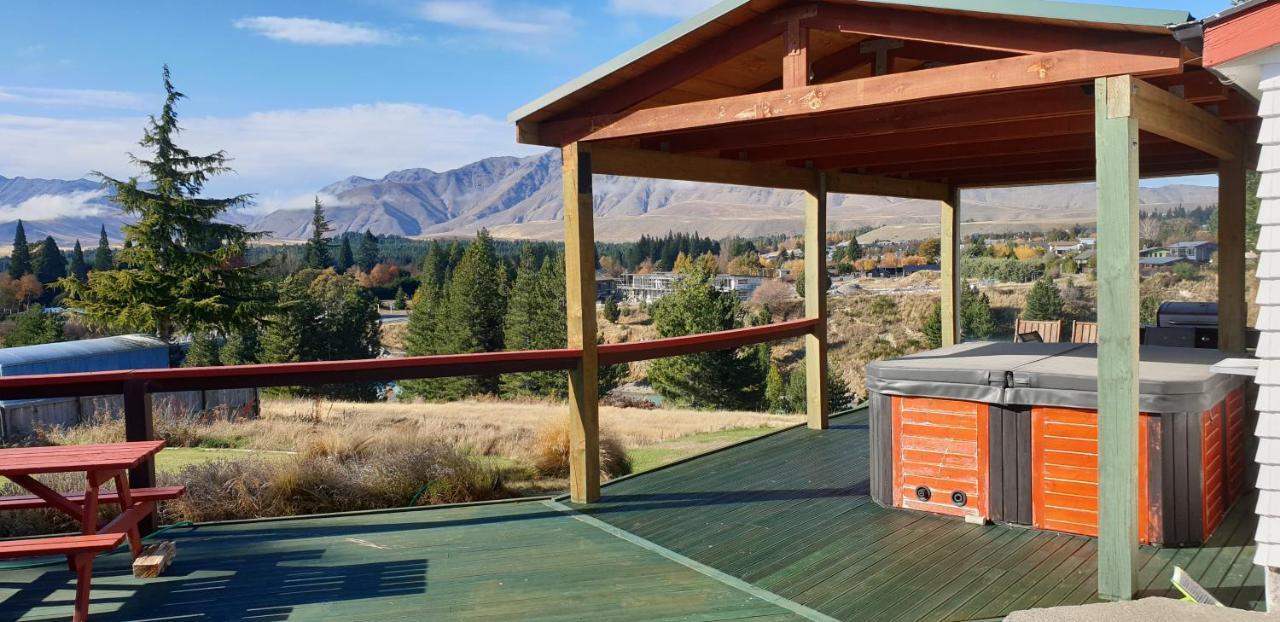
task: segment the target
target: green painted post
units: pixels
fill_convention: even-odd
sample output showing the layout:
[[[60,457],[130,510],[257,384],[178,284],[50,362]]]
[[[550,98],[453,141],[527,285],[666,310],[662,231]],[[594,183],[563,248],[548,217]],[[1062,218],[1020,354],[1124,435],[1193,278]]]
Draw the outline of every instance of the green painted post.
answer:
[[[1128,600],[1135,594],[1138,523],[1138,337],[1139,333],[1138,206],[1139,127],[1131,107],[1133,80],[1130,76],[1097,79],[1095,83],[1098,214],[1098,378],[1099,488],[1098,593],[1105,599]]]

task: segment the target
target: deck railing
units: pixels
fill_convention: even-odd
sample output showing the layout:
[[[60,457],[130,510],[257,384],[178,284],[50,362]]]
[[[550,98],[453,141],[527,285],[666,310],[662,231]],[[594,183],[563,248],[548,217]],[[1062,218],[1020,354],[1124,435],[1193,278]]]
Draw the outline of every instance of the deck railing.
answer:
[[[216,367],[126,370],[99,372],[0,377],[0,400],[123,395],[126,441],[153,440],[154,427],[150,396],[155,393],[375,382],[575,369],[582,362],[582,349],[565,348],[552,350],[516,351],[431,356]],[[805,335],[813,330],[818,320],[805,319],[705,334],[598,346],[599,364],[616,364],[736,348]],[[136,489],[155,486],[154,462],[150,460],[129,472],[130,485]]]

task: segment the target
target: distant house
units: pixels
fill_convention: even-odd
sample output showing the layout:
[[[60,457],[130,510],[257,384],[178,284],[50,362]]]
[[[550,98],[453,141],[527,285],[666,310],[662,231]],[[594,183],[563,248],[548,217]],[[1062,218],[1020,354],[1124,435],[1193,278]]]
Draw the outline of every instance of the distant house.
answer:
[[[675,271],[645,274],[625,274],[617,289],[626,301],[644,303],[651,303],[660,299],[673,291],[677,283],[683,276]],[[717,275],[712,283],[718,291],[734,293],[741,300],[746,301],[764,280],[761,276],[753,276]]]
[[[893,267],[877,267],[867,274],[874,278],[888,278],[906,276],[922,271],[932,270],[936,271],[940,270],[940,265],[935,263],[929,264],[912,265]]]
[[[1172,255],[1168,248],[1162,247],[1151,247],[1139,250],[1139,258],[1147,258],[1168,257]]]
[[[1170,256],[1184,258],[1195,263],[1204,264],[1210,262],[1214,253],[1218,250],[1216,243],[1203,241],[1189,241],[1187,242],[1179,242],[1169,246]]]
[[[1156,256],[1152,257],[1139,257],[1139,264],[1140,270],[1151,272],[1154,271],[1171,268],[1176,265],[1194,263],[1189,259],[1184,257],[1168,256]]]
[[[1081,240],[1071,241],[1051,242],[1047,245],[1048,252],[1056,256],[1061,256],[1079,252],[1087,248]]]
[[[1096,250],[1092,248],[1089,248],[1074,256],[1072,259],[1076,264],[1078,268],[1083,269],[1088,267],[1089,263],[1093,260],[1096,255]]]
[[[602,302],[618,296],[618,280],[613,278],[597,276],[596,283],[597,299]]]

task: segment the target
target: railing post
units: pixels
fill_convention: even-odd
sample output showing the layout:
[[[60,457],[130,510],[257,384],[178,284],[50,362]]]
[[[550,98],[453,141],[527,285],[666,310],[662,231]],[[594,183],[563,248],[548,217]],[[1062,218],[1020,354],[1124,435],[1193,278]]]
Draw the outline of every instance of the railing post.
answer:
[[[940,255],[940,293],[941,345],[945,347],[955,345],[960,342],[961,336],[959,317],[960,293],[963,281],[959,265],[959,240],[960,188],[952,187],[947,201],[941,202]]]
[[[806,317],[817,321],[812,331],[805,338],[806,396],[809,428],[822,430],[828,428],[827,339],[827,288],[826,233],[827,199],[826,175],[820,172],[815,174],[814,185],[805,193],[805,250],[804,261],[805,311]]]
[[[1138,432],[1139,294],[1138,241],[1139,121],[1132,107],[1133,77],[1099,78],[1095,83],[1095,99],[1098,235],[1098,417],[1099,484],[1098,595],[1107,600],[1129,600],[1135,595],[1137,582],[1138,502]]]
[[[152,401],[146,381],[132,380],[125,382],[123,394],[126,441],[132,442],[154,440]],[[129,471],[129,485],[131,489],[156,487],[154,458],[149,458]],[[144,535],[153,532],[156,527],[155,516],[152,512],[139,523],[139,530]]]
[[[600,495],[598,396],[598,366],[592,176],[590,152],[579,143],[572,143],[562,149],[567,323],[568,348],[581,348],[582,357],[578,365],[569,375],[570,456],[570,496],[574,503],[590,503],[598,500]]]

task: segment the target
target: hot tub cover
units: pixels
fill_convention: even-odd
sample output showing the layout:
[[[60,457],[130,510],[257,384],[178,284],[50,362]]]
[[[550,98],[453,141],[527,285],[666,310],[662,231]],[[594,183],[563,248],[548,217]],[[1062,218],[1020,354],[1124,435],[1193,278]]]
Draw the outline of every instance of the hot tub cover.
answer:
[[[867,390],[881,394],[956,399],[1006,405],[1041,405],[1088,409],[1097,409],[1097,347],[1091,344],[1064,344],[972,342],[868,365]],[[1140,350],[1139,381],[1139,408],[1144,412],[1186,412],[1207,410],[1221,401],[1228,392],[1242,384],[1243,380],[1235,376],[1213,373],[1209,368],[1224,356],[1219,350],[1142,346]]]

